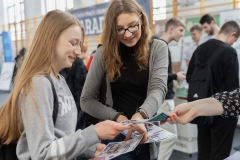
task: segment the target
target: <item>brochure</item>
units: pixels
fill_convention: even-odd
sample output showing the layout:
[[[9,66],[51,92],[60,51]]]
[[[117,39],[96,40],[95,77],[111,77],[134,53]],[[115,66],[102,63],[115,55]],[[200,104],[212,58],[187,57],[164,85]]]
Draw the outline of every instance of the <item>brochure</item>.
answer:
[[[96,160],[109,160],[118,156],[122,154],[127,153],[133,151],[140,142],[142,139],[144,134],[142,134],[135,138],[127,141],[115,142],[110,142],[95,159]]]
[[[155,116],[150,119],[136,120],[127,120],[120,122],[122,125],[131,125],[136,124],[147,123],[152,122],[150,123],[157,122],[166,121],[166,120],[168,116],[164,113],[163,112]]]
[[[176,135],[170,132],[165,130],[158,126],[151,123],[145,123],[146,130],[148,131],[149,139],[146,143],[159,142],[164,141],[171,138],[176,137]],[[134,133],[133,131],[131,138],[136,138],[141,135],[136,131]],[[126,136],[127,134],[127,130],[126,130],[121,133]]]
[[[164,113],[161,113],[150,119],[138,120],[128,120],[120,122],[121,124],[126,125],[140,124],[144,124],[148,133],[149,137],[149,139],[146,143],[159,142],[175,137],[176,135],[169,132],[156,125],[153,124],[153,122],[157,122],[164,121],[166,120],[168,116]],[[134,132],[133,132],[130,140],[126,141],[116,142],[112,142],[107,145],[98,156],[93,159],[97,160],[109,160],[114,158],[122,154],[127,153],[133,151],[140,142],[142,139],[144,135],[140,134],[136,131]],[[127,134],[127,130],[121,133],[125,135]]]

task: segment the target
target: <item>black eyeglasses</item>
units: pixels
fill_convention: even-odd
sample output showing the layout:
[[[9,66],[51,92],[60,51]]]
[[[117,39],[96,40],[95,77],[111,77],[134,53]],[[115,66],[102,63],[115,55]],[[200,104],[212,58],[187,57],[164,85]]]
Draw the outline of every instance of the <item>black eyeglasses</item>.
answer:
[[[138,21],[138,24],[137,24],[133,26],[131,26],[125,29],[124,28],[120,29],[118,29],[118,35],[121,36],[125,34],[127,30],[131,33],[135,32],[139,30],[139,25],[140,25]]]

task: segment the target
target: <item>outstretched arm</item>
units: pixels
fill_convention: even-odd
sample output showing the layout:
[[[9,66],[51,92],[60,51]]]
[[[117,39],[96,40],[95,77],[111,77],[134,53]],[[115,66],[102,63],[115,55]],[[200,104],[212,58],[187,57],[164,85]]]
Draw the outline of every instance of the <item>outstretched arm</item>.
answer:
[[[199,116],[204,116],[221,115],[223,112],[223,108],[222,103],[221,103],[217,100],[213,98],[208,98],[200,100],[199,100],[187,103],[184,103],[177,106],[175,108],[171,113],[167,121],[172,124],[178,124],[176,123],[185,124],[189,122],[195,118]]]

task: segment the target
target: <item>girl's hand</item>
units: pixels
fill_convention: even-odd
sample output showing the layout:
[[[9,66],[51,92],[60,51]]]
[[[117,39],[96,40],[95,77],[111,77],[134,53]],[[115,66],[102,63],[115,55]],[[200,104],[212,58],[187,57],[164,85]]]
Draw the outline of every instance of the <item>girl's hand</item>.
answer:
[[[96,124],[95,126],[94,124],[94,128],[98,137],[100,138],[98,139],[106,140],[110,140],[114,139],[117,135],[125,130],[127,130],[131,128],[131,126],[125,125],[123,125],[119,123],[113,121],[107,120]]]
[[[195,118],[197,114],[196,110],[189,104],[191,103],[184,103],[182,104],[181,104],[175,107],[173,111],[170,114],[167,120],[167,122],[172,123],[170,124],[175,124],[179,123],[181,124],[185,124],[189,122]]]
[[[144,124],[134,124],[129,130],[128,128],[128,132],[126,136],[125,140],[129,140],[131,136],[134,131],[138,131],[140,135],[141,134],[144,134],[144,136],[141,142],[142,143],[146,142],[146,140],[147,142],[149,138],[148,133]],[[141,115],[140,113],[136,113],[132,116],[131,120],[136,120],[141,119],[139,120],[144,119]]]
[[[99,143],[97,146],[95,153],[95,157],[97,157],[106,146],[105,144]]]
[[[122,115],[119,115],[119,116],[116,121],[116,122],[120,123],[119,122],[125,121],[123,120],[128,120],[128,118]]]

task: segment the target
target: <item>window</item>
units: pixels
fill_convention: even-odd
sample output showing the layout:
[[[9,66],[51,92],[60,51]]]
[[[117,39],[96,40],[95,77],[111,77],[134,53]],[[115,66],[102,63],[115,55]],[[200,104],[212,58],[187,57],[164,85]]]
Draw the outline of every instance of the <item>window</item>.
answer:
[[[7,3],[7,10],[8,18],[9,28],[11,32],[11,38],[14,42],[16,40],[20,40],[22,39],[21,35],[22,31],[25,31],[25,26],[22,22],[25,20],[24,9],[24,0],[8,0]]]
[[[153,7],[154,5],[153,12],[153,20],[161,20],[166,19],[166,0],[153,0]]]
[[[72,9],[74,4],[73,5],[73,0],[45,0],[45,11],[46,13],[50,11],[55,9],[59,9],[64,11]]]

